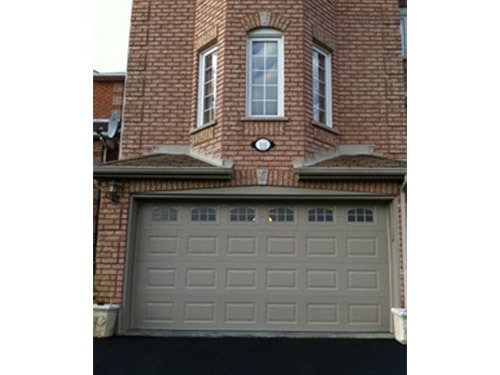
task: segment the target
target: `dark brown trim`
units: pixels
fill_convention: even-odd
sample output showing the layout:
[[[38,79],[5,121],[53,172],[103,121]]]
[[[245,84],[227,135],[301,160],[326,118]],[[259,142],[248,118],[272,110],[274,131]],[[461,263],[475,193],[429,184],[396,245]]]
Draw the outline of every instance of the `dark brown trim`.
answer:
[[[407,173],[406,168],[329,168],[305,167],[307,168],[296,168],[295,170],[298,175],[300,180],[369,180],[397,180],[403,181]]]
[[[132,179],[193,179],[204,180],[211,179],[230,180],[232,177],[232,168],[220,167],[94,167],[94,178],[100,180],[112,178],[125,179],[123,178]]]

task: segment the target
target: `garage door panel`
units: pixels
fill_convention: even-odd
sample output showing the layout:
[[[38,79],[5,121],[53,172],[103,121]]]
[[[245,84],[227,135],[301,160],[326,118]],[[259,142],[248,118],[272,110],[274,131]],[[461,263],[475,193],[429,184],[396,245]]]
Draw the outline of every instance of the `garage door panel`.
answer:
[[[139,206],[135,252],[131,312],[133,328],[163,330],[298,331],[373,331],[387,331],[389,327],[389,287],[385,207],[371,205],[377,222],[358,225],[347,222],[347,210],[351,204],[331,204],[323,206],[292,204],[226,204],[222,203],[190,204],[161,202]],[[213,207],[217,213],[215,222],[192,222],[191,210],[197,207]],[[282,207],[293,210],[293,220],[288,222],[269,221],[269,210]],[[248,206],[252,210],[240,209],[242,221],[231,221],[231,209]],[[310,207],[328,208],[315,211],[315,218],[332,220],[328,222],[310,222],[309,213]],[[177,217],[167,210],[154,214],[153,210],[159,207],[176,207]],[[176,218],[176,222],[156,222],[158,218]]]
[[[319,236],[310,236],[306,238],[306,245],[305,247],[307,256],[311,256],[334,257],[337,255],[337,240],[335,237],[327,236],[328,237],[317,235]]]
[[[258,254],[259,242],[257,236],[249,236],[248,233],[244,234],[243,233],[240,235],[236,234],[227,237],[227,254],[231,256],[255,256]]]

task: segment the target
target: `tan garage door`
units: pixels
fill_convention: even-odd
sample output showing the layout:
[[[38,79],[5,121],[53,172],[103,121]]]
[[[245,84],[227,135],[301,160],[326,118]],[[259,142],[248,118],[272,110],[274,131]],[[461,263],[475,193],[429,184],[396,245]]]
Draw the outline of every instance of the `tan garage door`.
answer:
[[[297,202],[267,202],[258,204],[250,202],[220,203],[159,201],[141,204],[138,211],[131,303],[131,321],[133,329],[170,330],[277,331],[378,332],[389,332],[389,284],[386,206],[379,204],[353,203],[301,204]]]

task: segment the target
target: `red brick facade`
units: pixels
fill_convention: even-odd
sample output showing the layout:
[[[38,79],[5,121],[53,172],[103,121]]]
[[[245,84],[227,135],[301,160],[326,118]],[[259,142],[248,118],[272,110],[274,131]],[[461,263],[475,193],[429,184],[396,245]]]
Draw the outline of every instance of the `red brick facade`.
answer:
[[[121,114],[124,86],[123,78],[118,78],[114,80],[104,81],[98,81],[94,80],[93,87],[93,119],[108,119],[111,115],[112,111],[117,111]]]
[[[136,192],[253,185],[257,184],[255,168],[269,169],[268,185],[393,194],[399,194],[400,183],[387,181],[302,182],[298,180],[291,163],[342,144],[373,144],[376,152],[390,159],[406,160],[405,88],[399,25],[399,0],[275,0],[181,0],[177,1],[135,0],[133,4],[122,146],[122,158],[139,157],[162,145],[190,145],[194,149],[234,162],[234,178],[230,181],[169,181],[121,180],[120,185],[120,203],[114,206],[103,193],[99,224],[95,286],[99,302],[121,303],[122,299],[129,197]],[[261,12],[267,12],[269,25],[281,31],[284,37],[284,121],[249,121],[245,119],[246,93],[246,41],[249,30],[263,26]],[[333,131],[312,124],[312,71],[311,50],[314,42],[332,51],[332,97]],[[215,125],[196,130],[199,52],[214,43],[218,48],[217,108]],[[266,154],[257,153],[249,144],[259,136],[269,136],[277,146]],[[104,181],[102,187],[105,192],[108,184]]]
[[[170,144],[188,144],[217,156],[232,159],[238,167],[246,165],[266,166],[270,163],[286,168],[291,160],[308,156],[313,152],[329,149],[337,143],[374,144],[376,152],[399,159],[406,158],[405,96],[399,25],[399,3],[393,0],[380,1],[317,0],[309,1],[283,0],[274,2],[245,0],[232,1],[226,0],[183,1],[178,3],[136,0],[133,9],[127,91],[126,129],[123,139],[123,157],[135,157],[151,150],[157,145]],[[246,39],[248,28],[256,25],[245,25],[245,20],[258,17],[262,11],[270,12],[272,18],[280,16],[287,28],[284,33],[285,47],[285,122],[244,122],[246,89]],[[310,51],[314,40],[320,42],[332,50],[333,104],[333,125],[341,132],[338,136],[326,130],[312,126],[312,88]],[[216,125],[189,135],[196,122],[198,67],[198,51],[215,42],[218,48],[218,68]],[[255,133],[274,136],[277,147],[264,160],[246,147],[255,137]],[[227,142],[236,138],[240,142]]]
[[[100,77],[94,77],[93,86],[93,119],[109,119],[114,111],[121,115],[123,104],[124,80],[124,76],[119,76],[115,78],[107,78],[104,80]],[[100,164],[104,162],[118,159],[119,155],[119,148],[112,150],[105,151],[104,147],[100,140],[94,136],[93,141],[93,165]],[[93,238],[95,239],[96,235],[100,197],[98,191],[94,185],[93,190]]]

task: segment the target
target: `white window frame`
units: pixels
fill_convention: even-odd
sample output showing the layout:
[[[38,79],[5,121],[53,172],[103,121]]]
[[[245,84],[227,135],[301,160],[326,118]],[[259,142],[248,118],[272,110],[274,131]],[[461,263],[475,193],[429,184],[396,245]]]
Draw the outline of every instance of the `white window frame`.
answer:
[[[214,77],[213,79],[214,83],[213,87],[214,103],[214,122],[217,111],[217,64],[218,60],[217,49],[217,45],[201,52],[199,55],[199,75],[198,98],[198,106],[197,127],[201,127],[209,124],[213,122],[205,123],[203,122],[204,118],[204,109],[205,87],[205,57],[210,54],[215,53],[213,60],[214,72]]]
[[[281,32],[273,29],[259,29],[248,34],[247,43],[247,86],[246,117],[251,118],[277,118],[284,117],[284,38]],[[278,92],[277,96],[278,100],[278,108],[277,115],[254,115],[251,113],[252,107],[252,44],[255,42],[270,42],[268,41],[278,42],[278,62],[277,66],[278,74]]]
[[[401,23],[400,27],[401,33],[402,51],[402,55],[403,59],[407,59],[407,8],[401,8],[400,11],[400,23]]]
[[[313,46],[313,51],[325,56],[325,111],[326,123],[321,123],[314,119],[314,87],[313,90],[313,120],[319,124],[327,127],[332,128],[332,78],[331,57],[331,53],[325,49],[315,44]],[[312,73],[314,77],[314,75],[314,64],[312,64],[313,71]],[[314,79],[313,77],[313,83]]]

